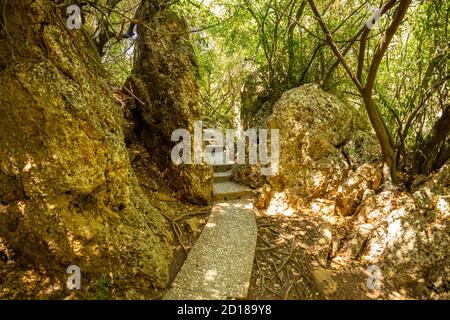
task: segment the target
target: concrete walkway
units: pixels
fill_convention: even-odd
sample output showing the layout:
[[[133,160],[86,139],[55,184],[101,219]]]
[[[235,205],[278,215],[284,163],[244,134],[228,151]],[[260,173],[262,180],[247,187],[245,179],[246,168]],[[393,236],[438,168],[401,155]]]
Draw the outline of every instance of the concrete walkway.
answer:
[[[207,224],[199,238],[190,252],[185,262],[164,299],[168,300],[207,299],[225,299],[246,298],[250,282],[257,236],[257,229],[252,202],[249,198],[254,192],[250,189],[230,181],[231,172],[226,170],[221,166],[215,166],[214,198],[215,202]]]

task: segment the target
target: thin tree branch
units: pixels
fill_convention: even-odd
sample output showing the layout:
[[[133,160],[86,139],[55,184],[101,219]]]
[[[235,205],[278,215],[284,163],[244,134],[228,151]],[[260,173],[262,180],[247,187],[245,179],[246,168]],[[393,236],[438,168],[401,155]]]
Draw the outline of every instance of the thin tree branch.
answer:
[[[334,41],[330,31],[325,23],[322,18],[320,13],[317,8],[313,0],[308,0],[308,1],[313,12],[320,25],[326,36],[326,41],[332,49],[336,56],[339,60],[359,91],[363,91],[362,85],[356,77],[342,54],[336,45]]]

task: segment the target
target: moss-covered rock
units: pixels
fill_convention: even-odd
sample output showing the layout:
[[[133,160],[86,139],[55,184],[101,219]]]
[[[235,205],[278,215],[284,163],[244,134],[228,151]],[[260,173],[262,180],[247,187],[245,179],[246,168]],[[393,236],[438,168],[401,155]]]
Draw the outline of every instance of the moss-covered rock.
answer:
[[[143,14],[144,25],[138,27],[138,38],[135,53],[135,61],[133,73],[125,86],[127,92],[135,93],[128,105],[129,122],[134,123],[134,136],[129,139],[137,139],[142,142],[155,162],[166,174],[167,179],[182,200],[186,200],[194,203],[205,204],[211,201],[212,185],[212,167],[205,165],[175,165],[171,160],[171,150],[176,143],[171,141],[172,132],[177,129],[187,129],[193,133],[193,122],[200,119],[200,113],[198,103],[198,90],[193,71],[196,64],[194,52],[187,31],[187,24],[172,11],[164,7],[157,7],[151,2],[144,2],[140,10]]]
[[[166,238],[166,225],[161,215],[149,203],[143,194],[131,168],[121,126],[123,120],[121,112],[113,98],[95,52],[86,41],[82,30],[69,31],[56,13],[52,2],[43,0],[29,1],[5,1],[6,22],[0,33],[0,239],[3,248],[7,248],[18,265],[31,265],[43,267],[51,274],[65,276],[67,266],[74,264],[79,266],[84,277],[94,279],[100,275],[114,274],[132,283],[138,278],[145,279],[147,286],[163,287],[168,279],[168,265],[172,254]]]
[[[233,176],[236,181],[255,187],[263,186],[265,180],[277,191],[285,191],[289,204],[294,205],[304,204],[315,198],[333,198],[340,184],[345,181],[350,171],[356,168],[363,163],[376,161],[380,154],[373,134],[368,129],[367,121],[358,111],[347,105],[334,96],[323,91],[313,84],[302,86],[285,92],[275,104],[263,123],[260,116],[256,122],[260,127],[280,130],[280,170],[276,175],[263,178],[257,174],[257,166],[242,166],[235,169]],[[261,113],[268,114],[266,110]]]

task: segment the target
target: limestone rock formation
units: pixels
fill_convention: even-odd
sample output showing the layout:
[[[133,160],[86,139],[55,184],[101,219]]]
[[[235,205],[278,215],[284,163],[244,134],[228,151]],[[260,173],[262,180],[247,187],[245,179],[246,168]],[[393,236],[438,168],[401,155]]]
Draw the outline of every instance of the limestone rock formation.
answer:
[[[376,144],[371,143],[375,138],[370,132],[364,117],[332,95],[324,92],[315,85],[305,85],[285,92],[273,108],[272,112],[265,122],[266,129],[280,129],[280,169],[277,175],[264,177],[266,181],[272,186],[275,191],[285,191],[289,204],[294,206],[306,203],[315,198],[333,198],[340,184],[344,182],[351,170],[355,169],[362,163],[376,161],[379,156],[379,151]],[[260,177],[251,173],[255,171],[251,166],[237,168],[233,174],[236,181],[255,187],[261,186],[264,182]]]
[[[450,203],[449,199],[450,191],[450,163],[446,163],[439,171],[415,186],[412,192],[398,192],[386,191],[368,196],[366,200],[362,202],[356,211],[354,219],[350,238],[345,241],[336,259],[337,262],[347,259],[357,259],[366,264],[376,263],[380,268],[384,278],[388,281],[392,279],[400,286],[407,286],[413,284],[412,290],[430,289],[439,293],[447,292],[450,288],[450,253],[448,249],[450,245]],[[421,283],[423,288],[417,287],[417,283]],[[422,292],[415,292],[420,296]]]
[[[198,89],[193,72],[196,63],[193,49],[190,43],[186,22],[169,9],[164,7],[157,7],[151,1],[141,3],[142,18],[145,24],[138,27],[138,38],[135,53],[134,70],[125,87],[127,92],[133,92],[132,102],[128,105],[128,119],[133,128],[135,136],[130,138],[140,140],[158,166],[166,172],[167,178],[172,184],[181,199],[195,203],[204,204],[210,202],[212,189],[212,169],[205,165],[183,165],[177,166],[172,163],[169,152],[176,143],[171,141],[172,132],[177,129],[188,129],[192,134],[193,122],[200,119],[200,113],[198,105]]]
[[[264,186],[266,183],[266,176],[261,175],[261,168],[259,164],[254,165],[244,164],[238,164],[233,167],[232,174],[232,180],[238,183],[243,184],[249,186],[254,189]]]
[[[349,176],[339,187],[335,198],[336,202],[335,211],[344,216],[352,215],[360,204],[365,200],[365,196],[371,191],[377,190],[380,186],[382,178],[382,174],[380,165],[365,164],[359,167],[358,167],[356,171],[349,174]]]
[[[166,238],[166,225],[160,213],[151,206],[141,191],[130,165],[122,128],[122,112],[114,101],[94,49],[88,45],[81,30],[69,31],[56,13],[50,1],[39,0],[33,1],[5,1],[5,23],[0,31],[0,247],[19,265],[32,265],[44,267],[49,274],[57,274],[66,279],[66,268],[70,265],[79,265],[84,279],[96,280],[102,275],[113,275],[137,285],[137,279],[144,279],[146,286],[163,287],[168,279],[168,265],[172,254]]]
[[[266,109],[262,106],[268,106],[267,101],[269,96],[265,95],[264,86],[264,80],[262,74],[259,72],[255,72],[246,78],[241,94],[241,119],[243,127],[247,128],[255,125],[256,121],[255,116],[261,109]]]
[[[269,184],[265,184],[262,188],[262,189],[255,201],[255,207],[258,209],[263,209],[268,208],[270,204],[270,200],[271,200],[274,194],[272,188]]]

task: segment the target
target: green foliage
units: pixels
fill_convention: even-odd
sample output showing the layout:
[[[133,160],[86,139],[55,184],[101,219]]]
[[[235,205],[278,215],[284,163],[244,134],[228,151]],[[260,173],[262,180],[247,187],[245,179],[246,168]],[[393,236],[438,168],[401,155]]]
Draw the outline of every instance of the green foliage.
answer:
[[[258,95],[250,101],[274,101],[286,90],[310,82],[319,83],[323,88],[336,94],[359,110],[364,104],[358,91],[326,41],[326,37],[307,1],[299,0],[181,0],[172,4],[171,8],[188,22],[198,63],[197,74],[204,120],[229,127],[235,125],[241,108],[241,95],[245,86],[261,86],[252,93]],[[448,106],[450,41],[449,21],[450,3],[444,0],[413,1],[382,59],[377,72],[373,96],[388,132],[393,138],[398,158],[406,164],[427,140],[431,138],[432,128]],[[381,17],[378,29],[370,30],[364,54],[360,57],[359,49],[362,29],[370,14],[365,5],[374,4],[367,0],[316,0],[315,3],[331,33],[334,41],[352,70],[357,70],[358,61],[362,59],[363,64],[361,82],[366,82],[370,64],[384,33],[392,21],[398,2]],[[112,37],[104,47],[103,63],[117,84],[122,84],[132,71],[133,39],[126,40]],[[117,1],[117,8],[108,14],[109,29],[115,34],[120,34],[133,16],[138,0]],[[112,1],[96,1],[95,12],[86,20],[93,35],[101,25],[103,15],[97,11]],[[259,105],[248,109],[253,114],[258,111]]]

